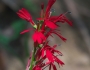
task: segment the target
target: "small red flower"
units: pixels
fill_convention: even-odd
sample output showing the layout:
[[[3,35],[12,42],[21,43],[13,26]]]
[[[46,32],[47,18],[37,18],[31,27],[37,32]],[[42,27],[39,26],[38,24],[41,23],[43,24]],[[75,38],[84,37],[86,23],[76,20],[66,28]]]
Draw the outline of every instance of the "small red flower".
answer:
[[[44,57],[46,55],[46,56],[50,62],[54,62],[54,58],[53,55],[55,52],[59,54],[60,55],[62,55],[62,53],[56,50],[55,49],[57,45],[55,45],[52,47],[48,45],[46,45],[49,43],[45,43],[47,44],[45,45],[41,50],[42,55],[40,56]],[[46,54],[45,53],[46,51]]]
[[[17,11],[18,16],[23,19],[28,21],[29,22],[33,25],[34,25],[34,21],[33,21],[31,16],[27,10],[23,8],[21,10],[20,9],[18,13]]]
[[[45,42],[46,38],[42,32],[40,31],[35,31],[35,34],[34,32],[32,39],[33,37],[34,42],[38,42],[40,45],[44,40]]]
[[[43,31],[33,30],[35,31],[32,37],[32,38],[34,42],[38,42],[40,45],[44,40],[45,42],[46,38],[42,32]],[[28,29],[23,31],[19,34],[23,34],[30,31],[32,29]]]
[[[46,42],[42,48],[37,50],[37,53],[35,53],[39,55],[36,55],[36,58],[39,56],[38,60],[36,61],[38,61],[36,65],[37,66],[38,66],[43,69],[44,67],[49,65],[49,70],[51,70],[51,67],[53,67],[53,70],[57,70],[56,65],[55,67],[54,62],[58,63],[58,65],[64,65],[64,64],[61,60],[57,58],[58,56],[59,55],[55,55],[55,53],[59,54],[60,57],[62,54],[62,53],[57,50],[55,50],[55,49],[57,45],[55,45],[52,47],[48,45],[48,42]],[[45,58],[46,59],[50,60],[48,62],[44,62]]]
[[[50,13],[51,11],[50,10],[52,6],[55,2],[57,0],[49,0],[48,5],[47,4],[45,15],[43,12],[42,16],[45,16],[37,19],[38,20],[43,20],[44,21],[42,29],[46,28],[44,27],[46,26],[50,28],[51,29],[55,29],[59,26],[55,24],[58,22],[62,22],[62,23],[66,22],[71,26],[72,26],[72,22],[68,20],[65,16],[66,13],[69,13],[67,12],[64,14],[59,15],[61,16],[51,16]]]

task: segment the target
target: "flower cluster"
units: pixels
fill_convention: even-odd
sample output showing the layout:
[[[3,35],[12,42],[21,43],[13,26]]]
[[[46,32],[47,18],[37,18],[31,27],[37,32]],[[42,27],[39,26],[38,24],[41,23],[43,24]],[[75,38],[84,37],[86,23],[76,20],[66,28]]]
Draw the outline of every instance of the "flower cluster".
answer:
[[[64,64],[58,57],[58,55],[61,56],[62,56],[62,53],[59,51],[54,49],[58,46],[57,45],[51,46],[48,44],[50,42],[46,39],[50,36],[54,37],[51,35],[54,34],[55,34],[61,38],[59,39],[61,39],[65,42],[66,40],[67,39],[60,35],[62,34],[58,33],[60,32],[60,30],[56,29],[60,26],[55,23],[59,22],[63,23],[66,22],[71,26],[72,26],[72,22],[67,19],[67,17],[64,17],[66,16],[64,15],[69,12],[66,12],[65,14],[61,14],[58,16],[51,16],[51,15],[53,12],[53,10],[51,10],[52,5],[54,4],[56,0],[49,0],[48,4],[46,8],[46,10],[44,10],[44,6],[43,2],[41,5],[41,9],[40,18],[37,18],[37,21],[39,22],[36,23],[33,21],[31,16],[27,10],[23,8],[17,12],[18,16],[23,19],[29,22],[30,22],[34,29],[33,28],[34,34],[33,33],[32,38],[34,42],[34,49],[28,61],[28,63],[26,69],[27,70],[43,70],[47,67],[49,67],[49,70],[51,70],[51,66],[53,69],[53,70],[57,70],[56,66],[54,64],[55,62],[59,64],[57,65],[64,65]],[[32,29],[29,29],[25,30],[22,32],[20,33],[23,34],[30,31]],[[58,54],[56,55],[54,54]]]

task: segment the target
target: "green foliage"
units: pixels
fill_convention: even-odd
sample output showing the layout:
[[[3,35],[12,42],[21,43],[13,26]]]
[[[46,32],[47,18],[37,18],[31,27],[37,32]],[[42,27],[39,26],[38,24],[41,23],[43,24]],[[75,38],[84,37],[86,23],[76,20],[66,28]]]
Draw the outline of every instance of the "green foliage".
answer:
[[[33,13],[37,11],[38,9],[38,7],[31,1],[33,0],[24,0],[24,4],[27,9],[32,11]]]

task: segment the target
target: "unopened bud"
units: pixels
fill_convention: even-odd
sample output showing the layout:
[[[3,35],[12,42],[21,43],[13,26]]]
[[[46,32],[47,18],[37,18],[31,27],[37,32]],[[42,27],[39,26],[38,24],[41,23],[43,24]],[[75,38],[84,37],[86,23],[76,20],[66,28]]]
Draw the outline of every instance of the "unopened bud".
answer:
[[[42,2],[41,7],[41,9],[44,9],[44,4]]]

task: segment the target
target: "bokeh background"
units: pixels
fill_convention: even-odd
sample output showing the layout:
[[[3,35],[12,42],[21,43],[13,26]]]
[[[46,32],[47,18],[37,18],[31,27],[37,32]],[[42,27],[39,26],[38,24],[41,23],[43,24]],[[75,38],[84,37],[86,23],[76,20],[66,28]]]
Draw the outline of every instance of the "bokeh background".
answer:
[[[27,22],[19,18],[16,13],[18,10],[24,7],[25,8],[29,11],[32,16],[34,21],[37,22],[35,19],[40,16],[40,6],[42,2],[45,4],[45,8],[49,0],[0,0],[0,70],[25,70],[26,65],[27,61],[28,58],[30,53],[32,52],[33,42],[31,38],[32,32],[21,35],[20,34],[21,30],[22,32],[23,30],[31,27],[30,23]],[[62,52],[64,56],[60,57],[60,58],[65,64],[64,66],[59,69],[57,65],[58,70],[90,70],[90,0],[57,0],[55,4],[54,4],[52,8],[55,9],[54,15],[59,15],[68,11],[72,12],[70,13],[72,14],[66,14],[67,17],[73,22],[73,26],[71,28],[66,22],[65,24],[57,23],[61,26],[60,29],[62,34],[66,39],[67,37],[67,42],[64,42],[62,41],[56,36],[53,38],[50,37],[49,40],[51,40],[50,43],[50,45],[57,44],[59,44],[58,45],[57,49],[61,51]],[[46,70],[48,70],[47,68]]]

